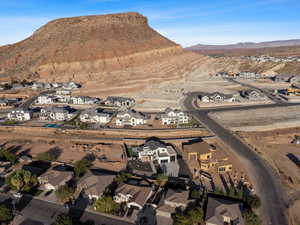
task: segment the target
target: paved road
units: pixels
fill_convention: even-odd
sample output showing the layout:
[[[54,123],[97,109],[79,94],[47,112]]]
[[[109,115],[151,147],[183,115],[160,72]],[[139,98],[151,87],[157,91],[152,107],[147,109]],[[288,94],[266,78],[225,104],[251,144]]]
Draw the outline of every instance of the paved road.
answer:
[[[232,133],[213,120],[208,116],[209,110],[197,110],[192,103],[195,95],[191,94],[185,99],[184,105],[194,116],[198,120],[221,139],[222,143],[223,142],[233,150],[245,164],[246,168],[252,170],[255,187],[261,198],[264,223],[267,225],[288,225],[286,214],[287,203],[285,194],[278,178],[271,167],[250,148]],[[256,108],[256,106],[251,106],[251,108]],[[230,110],[228,108],[224,110]]]
[[[17,208],[20,212],[25,218],[29,218],[43,223],[47,225],[53,223],[56,216],[62,213],[69,213],[67,209],[60,205],[36,199],[32,199],[31,197],[27,196],[23,196],[18,205]],[[84,222],[89,221],[94,221],[96,225],[134,225],[131,223],[117,219],[85,211],[83,211],[77,208],[70,208],[72,215],[80,217],[80,220]],[[0,194],[0,202],[2,202],[11,198],[13,198],[10,195]]]

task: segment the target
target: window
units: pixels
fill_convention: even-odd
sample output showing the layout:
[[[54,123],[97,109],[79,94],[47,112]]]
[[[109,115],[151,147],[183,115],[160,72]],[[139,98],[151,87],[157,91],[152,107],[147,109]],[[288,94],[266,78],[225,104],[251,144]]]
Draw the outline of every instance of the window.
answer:
[[[167,160],[161,160],[160,163],[168,163],[170,161],[166,159]]]
[[[225,171],[225,167],[220,167],[219,170],[219,172],[224,172]]]

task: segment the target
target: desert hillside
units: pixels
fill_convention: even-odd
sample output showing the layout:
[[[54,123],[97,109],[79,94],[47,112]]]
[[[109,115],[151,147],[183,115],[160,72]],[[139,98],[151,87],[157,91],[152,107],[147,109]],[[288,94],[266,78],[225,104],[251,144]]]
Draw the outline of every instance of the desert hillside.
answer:
[[[147,18],[137,13],[126,13],[122,14],[117,14],[94,16],[87,16],[59,19],[50,22],[36,31],[32,36],[16,44],[4,46],[0,48],[0,73],[14,79],[24,77],[37,80],[60,81],[73,80],[79,82],[93,81],[101,80],[101,82],[106,81],[105,74],[111,71],[124,70],[137,66],[160,61],[166,59],[170,56],[186,54],[180,46],[164,37],[148,26]]]

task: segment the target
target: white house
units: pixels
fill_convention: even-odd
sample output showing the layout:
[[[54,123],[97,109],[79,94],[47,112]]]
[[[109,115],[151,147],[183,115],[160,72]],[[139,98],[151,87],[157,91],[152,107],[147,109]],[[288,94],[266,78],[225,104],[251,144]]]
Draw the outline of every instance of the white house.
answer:
[[[63,121],[71,119],[74,115],[71,111],[73,111],[69,108],[57,107],[45,107],[47,108],[42,108],[40,112],[39,119],[43,121]]]
[[[32,87],[30,88],[35,89],[40,89],[44,88],[44,84],[42,83],[33,83]]]
[[[117,115],[116,124],[118,126],[130,125],[131,126],[143,125],[147,123],[147,121],[148,117],[140,112],[137,112],[133,110],[129,110],[121,112],[120,111]]]
[[[132,98],[116,96],[108,96],[106,100],[105,99],[105,104],[107,105],[111,105],[121,107],[126,107],[128,108],[134,105],[135,104],[135,100]]]
[[[65,89],[69,90],[76,89],[80,88],[80,85],[73,82],[66,82],[68,83],[63,83],[62,87]]]
[[[62,89],[58,89],[57,91],[56,89],[56,95],[71,95],[72,92],[69,90]]]
[[[152,161],[161,165],[162,164],[166,163],[177,162],[177,154],[173,147],[172,146],[168,146],[161,142],[157,140],[149,140],[140,148],[138,152],[138,156],[141,161]]]
[[[161,118],[162,124],[170,125],[171,124],[185,124],[189,122],[189,116],[185,113],[181,111],[177,110],[173,110],[169,108],[167,108],[164,113],[164,114],[161,115]]]
[[[219,102],[235,102],[236,100],[236,99],[233,95],[220,93],[219,92],[216,92],[212,93],[203,93],[199,95],[199,98],[200,102],[207,103],[209,103],[214,102],[212,103]]]
[[[13,110],[8,113],[7,117],[9,120],[20,121],[26,121],[30,120],[32,115],[30,111],[20,108],[18,108]]]
[[[99,113],[97,109],[89,109],[84,111],[83,111],[80,116],[80,121],[82,122],[93,123],[106,124],[111,121],[112,116],[108,113],[100,112]]]
[[[36,101],[36,104],[52,104],[56,102],[57,98],[55,96],[47,95],[42,95],[38,96],[38,97]]]
[[[86,96],[72,96],[70,99],[70,103],[75,105],[90,104],[94,104],[98,102],[99,100],[99,99]]]

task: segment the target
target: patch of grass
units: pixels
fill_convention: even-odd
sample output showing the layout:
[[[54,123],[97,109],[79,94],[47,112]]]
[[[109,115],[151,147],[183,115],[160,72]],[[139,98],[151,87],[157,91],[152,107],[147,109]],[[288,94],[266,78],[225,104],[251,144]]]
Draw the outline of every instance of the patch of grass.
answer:
[[[17,121],[7,120],[3,122],[2,121],[1,125],[6,125],[9,126],[16,125],[19,123]]]

